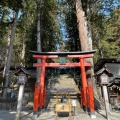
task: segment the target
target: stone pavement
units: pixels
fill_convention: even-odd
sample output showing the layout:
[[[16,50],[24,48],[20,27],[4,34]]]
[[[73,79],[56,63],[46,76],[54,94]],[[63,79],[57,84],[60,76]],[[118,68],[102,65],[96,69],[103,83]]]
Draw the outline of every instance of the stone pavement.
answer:
[[[49,111],[49,112],[46,111],[44,112],[40,115],[38,116],[37,120],[94,120],[92,119],[91,119],[89,115],[88,115],[83,111],[76,111],[75,116],[70,117],[64,116],[66,117],[60,117],[56,118],[55,113],[53,111]],[[15,120],[15,117],[16,111],[10,111],[4,110],[0,110],[0,120]],[[21,119],[19,120],[32,120],[32,114],[33,116],[32,110],[27,110],[29,111],[22,111],[21,114]],[[96,114],[96,118],[93,119],[95,120],[106,120],[105,113],[105,111],[103,110],[99,110],[101,111],[94,113]],[[111,118],[108,120],[120,120],[120,111],[118,112],[111,112],[111,114],[109,118]]]
[[[75,116],[70,117],[64,116],[63,116],[56,118],[56,115],[54,111],[55,111],[55,96],[50,96],[50,100],[48,104],[48,106],[46,110],[47,111],[45,111],[38,116],[37,120],[92,120],[90,116],[83,111],[80,106],[80,104],[77,98],[77,94],[79,91],[77,89],[75,82],[74,83],[73,79],[66,75],[62,76],[59,77],[57,81],[55,85],[54,83],[54,87],[59,87],[63,86],[61,87],[67,86],[65,87],[70,87],[70,86],[76,89],[76,93],[72,93],[71,96],[71,101],[72,99],[76,100],[77,104],[77,106],[75,110]],[[10,111],[6,110],[0,110],[0,120],[15,120],[15,116],[16,112],[15,110]],[[33,116],[33,114],[32,110],[31,110],[27,108],[28,109],[23,109],[21,113],[21,119],[19,120],[32,120]],[[97,117],[93,119],[95,120],[106,120],[106,115],[104,110],[100,110],[95,112],[96,116]],[[111,112],[111,115],[109,116],[109,120],[120,120],[120,111],[118,112]]]

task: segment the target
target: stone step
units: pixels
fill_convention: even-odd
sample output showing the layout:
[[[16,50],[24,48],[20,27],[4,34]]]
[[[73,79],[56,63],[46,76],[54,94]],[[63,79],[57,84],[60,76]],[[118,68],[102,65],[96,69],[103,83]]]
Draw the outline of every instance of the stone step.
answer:
[[[73,101],[71,100],[76,100],[77,107],[76,105],[75,109],[76,111],[80,111],[82,110],[80,106],[80,104],[78,100],[77,95],[79,92],[78,86],[76,85],[73,79],[74,78],[72,78],[67,75],[60,75],[60,76],[56,81],[58,82],[53,83],[53,81],[51,85],[53,89],[54,88],[64,88],[66,87],[75,88],[75,92],[74,93],[70,93],[71,102]],[[46,98],[49,98],[48,103],[48,105],[46,111],[40,115],[40,117],[36,120],[70,120],[70,117],[62,117],[56,118],[55,110],[56,100],[56,95],[52,93],[47,95],[50,95]],[[49,88],[48,93],[50,90]],[[74,110],[73,107],[72,110]]]

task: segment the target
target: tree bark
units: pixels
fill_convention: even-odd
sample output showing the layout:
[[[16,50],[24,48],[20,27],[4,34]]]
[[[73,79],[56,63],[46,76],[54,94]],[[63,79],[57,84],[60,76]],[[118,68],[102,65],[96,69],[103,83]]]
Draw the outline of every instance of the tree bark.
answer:
[[[15,36],[16,29],[17,25],[18,16],[19,12],[19,10],[17,10],[15,16],[15,18],[11,32],[10,43],[9,45],[7,58],[5,67],[4,68],[4,72],[5,82],[5,86],[4,84],[5,89],[4,89],[2,98],[5,99],[7,94],[7,89],[9,82],[9,74],[11,62],[13,49],[13,44]]]
[[[21,65],[24,66],[25,66],[25,53],[26,45],[24,41],[23,41],[21,54]]]
[[[78,24],[79,37],[81,46],[81,50],[84,51],[91,51],[92,49],[92,38],[91,27],[89,19],[88,17],[88,20],[87,22],[87,17],[85,16],[85,12],[83,10],[81,0],[76,0],[76,13]],[[94,72],[92,67],[87,67],[86,71],[87,81],[88,79],[88,84],[93,84],[95,90],[95,79],[91,77],[94,75]],[[88,0],[87,7],[87,14],[88,16],[89,18],[90,13],[90,9],[89,6],[90,0]],[[88,58],[84,60],[87,62],[88,62],[92,63],[93,66],[93,59],[94,58]]]
[[[85,15],[85,13],[82,8],[82,5],[81,0],[76,0],[76,14],[78,23],[79,37],[81,45],[82,52],[83,51],[91,51],[92,49],[92,38],[91,27],[89,19],[87,22],[87,19]],[[90,13],[89,6],[89,0],[88,0],[87,9],[87,15],[91,14]],[[86,59],[86,62],[91,62],[93,65],[93,59],[89,58],[90,59]]]
[[[87,3],[87,41],[88,47],[88,51],[91,51],[92,49],[92,33],[90,19],[90,0],[88,0]],[[94,88],[94,92],[97,96],[96,88],[95,79],[96,78],[92,77],[94,74],[94,68],[91,67],[91,74],[92,81]],[[92,63],[93,66],[93,58],[88,58],[87,61]],[[88,73],[89,73],[89,72],[88,71]]]
[[[82,5],[81,0],[76,0],[76,13],[78,26],[79,36],[80,41],[81,45],[81,50],[83,51],[87,51],[87,41],[86,36],[87,38],[86,34],[86,30],[85,32],[86,28],[85,14],[85,13],[82,8]]]
[[[40,28],[41,24],[41,18],[40,20],[41,17],[40,12],[41,4],[41,0],[39,0],[37,3],[37,51],[41,52],[42,51],[41,46],[41,26]],[[40,74],[41,68],[37,68],[37,78],[36,82],[40,83],[38,82],[40,82]],[[38,58],[37,63],[40,63],[41,61],[41,59],[39,59]]]
[[[88,50],[90,50],[91,52],[92,48],[92,33],[90,19],[90,0],[88,0],[87,3],[87,29],[88,33],[87,31],[88,44]]]

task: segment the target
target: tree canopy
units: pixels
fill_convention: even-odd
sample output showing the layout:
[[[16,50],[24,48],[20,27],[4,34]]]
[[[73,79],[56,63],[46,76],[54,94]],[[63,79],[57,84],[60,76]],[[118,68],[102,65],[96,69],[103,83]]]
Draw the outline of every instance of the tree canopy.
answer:
[[[1,0],[0,3],[0,61],[1,65],[5,65],[5,58],[7,50],[11,32],[11,28],[15,18],[16,9],[20,9],[14,44],[13,45],[13,52],[12,61],[11,65],[17,66],[19,65],[28,66],[32,66],[33,61],[32,57],[28,50],[37,50],[37,3],[39,0],[16,0]],[[71,0],[41,0],[40,10],[41,16],[41,35],[42,51],[58,51],[60,45],[65,45],[66,51],[81,51],[81,46],[79,40],[77,24],[76,12],[75,7],[75,1]],[[116,57],[120,57],[120,32],[119,34],[120,28],[120,2],[117,0],[81,0],[83,9],[85,13],[87,19],[91,24],[92,31],[92,35],[93,49],[97,49],[97,52],[95,56],[95,61],[100,57],[110,57],[108,58]],[[89,5],[89,10],[88,8]]]

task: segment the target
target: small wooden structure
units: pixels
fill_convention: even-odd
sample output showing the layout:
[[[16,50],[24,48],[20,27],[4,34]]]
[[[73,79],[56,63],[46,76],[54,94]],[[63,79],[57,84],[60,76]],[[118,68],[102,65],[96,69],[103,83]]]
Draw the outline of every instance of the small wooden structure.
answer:
[[[112,81],[108,86],[109,95],[109,99],[111,106],[112,109],[119,109],[120,111],[120,76],[115,76]]]
[[[51,92],[56,94],[56,114],[57,118],[58,116],[59,111],[61,113],[69,113],[69,116],[71,116],[72,109],[70,95],[71,92],[75,92],[75,89],[73,88],[56,88],[58,89],[55,88],[50,90],[52,91]],[[61,95],[61,98],[59,98],[59,95]]]
[[[20,120],[20,116],[22,108],[23,97],[25,84],[27,81],[29,73],[25,70],[27,69],[21,68],[16,72],[16,74],[18,77],[18,82],[20,86],[19,87],[19,92],[18,97],[17,108],[15,120]]]
[[[114,108],[119,109],[120,109],[120,58],[103,58],[99,59],[95,65],[94,69],[95,71],[96,81],[96,85],[97,83],[100,95],[100,99],[104,98],[103,97],[103,92],[101,88],[101,86],[98,81],[99,81],[99,75],[102,71],[106,71],[104,72],[109,75],[109,84],[107,86],[108,92],[109,102],[112,109]]]

